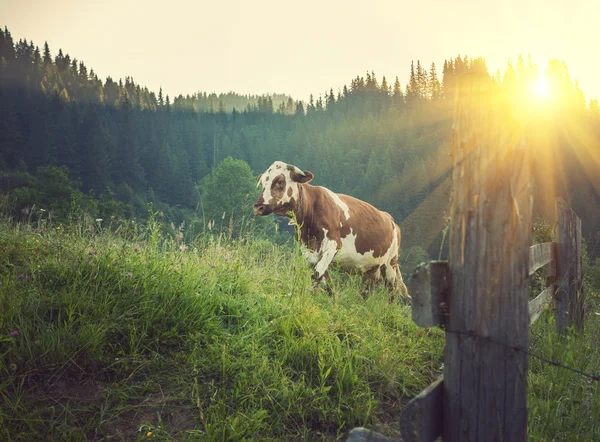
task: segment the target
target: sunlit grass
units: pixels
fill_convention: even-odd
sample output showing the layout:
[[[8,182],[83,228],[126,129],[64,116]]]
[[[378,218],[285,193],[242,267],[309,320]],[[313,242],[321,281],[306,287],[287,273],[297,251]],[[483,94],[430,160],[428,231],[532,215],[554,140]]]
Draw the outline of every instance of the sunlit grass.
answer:
[[[239,241],[222,235],[204,236],[182,248],[177,236],[167,236],[150,222],[150,230],[129,224],[116,234],[109,228],[91,231],[76,226],[53,225],[33,226],[0,223],[0,275],[2,287],[2,314],[0,411],[3,421],[0,431],[1,440],[84,440],[108,438],[143,441],[148,433],[160,440],[336,440],[353,427],[366,424],[390,435],[398,434],[398,417],[403,405],[430,382],[441,366],[443,334],[440,330],[421,330],[412,323],[408,306],[387,304],[387,292],[378,289],[366,302],[360,295],[360,278],[334,273],[335,298],[322,291],[312,292],[309,271],[301,254],[292,246],[280,248],[267,241]]]
[[[399,419],[403,406],[440,373],[444,335],[439,329],[420,329],[411,322],[409,306],[387,304],[387,292],[378,289],[365,301],[360,297],[361,278],[333,272],[334,297],[311,289],[310,273],[299,250],[292,244],[281,247],[264,240],[239,241],[220,232],[199,236],[195,242],[183,243],[179,234],[166,234],[152,219],[146,227],[129,222],[91,231],[90,226],[41,223],[35,226],[0,222],[0,266],[2,335],[0,339],[0,440],[144,440],[151,437],[157,440],[341,440],[353,426],[367,426],[391,436],[399,436]],[[529,433],[532,440],[596,440],[600,435],[592,417],[600,413],[599,387],[578,376],[530,358],[529,391]],[[532,350],[585,371],[599,372],[598,348],[598,297],[591,295],[584,337],[557,338],[550,315],[544,316],[532,330]],[[587,279],[589,288],[600,274],[597,265]]]

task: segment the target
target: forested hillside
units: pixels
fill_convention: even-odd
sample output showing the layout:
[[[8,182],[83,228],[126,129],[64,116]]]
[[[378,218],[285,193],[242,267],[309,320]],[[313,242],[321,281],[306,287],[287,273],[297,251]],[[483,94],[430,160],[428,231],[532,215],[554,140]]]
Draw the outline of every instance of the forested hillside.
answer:
[[[448,144],[452,119],[455,79],[468,72],[488,72],[484,59],[461,56],[445,61],[441,69],[415,61],[408,71],[388,79],[371,72],[353,78],[348,85],[323,85],[327,90],[302,103],[284,95],[247,96],[201,92],[171,99],[135,83],[132,78],[100,80],[91,68],[60,50],[53,56],[47,44],[41,49],[27,40],[14,41],[8,29],[0,32],[0,182],[3,193],[22,189],[15,204],[17,210],[49,203],[42,198],[49,183],[59,176],[66,186],[80,187],[80,201],[95,200],[87,206],[97,215],[144,216],[151,201],[176,222],[215,214],[232,208],[221,207],[218,199],[203,198],[209,186],[215,187],[216,177],[208,174],[227,157],[246,162],[255,177],[276,159],[292,163],[315,174],[314,184],[359,197],[392,214],[403,226],[405,247],[419,246],[436,255],[449,197],[447,179],[449,172]],[[600,180],[596,172],[600,164],[600,114],[596,99],[587,103],[576,81],[571,80],[566,63],[551,59],[546,70],[520,57],[514,66],[509,62],[505,72],[491,75],[509,94],[519,98],[524,114],[533,116],[529,133],[540,150],[537,163],[536,212],[550,219],[555,195],[566,198],[582,218],[584,233],[589,240],[600,228]],[[543,102],[530,94],[538,70],[544,71],[554,95]],[[67,166],[67,172],[49,168],[42,166]],[[251,204],[251,190],[246,190],[245,203]]]

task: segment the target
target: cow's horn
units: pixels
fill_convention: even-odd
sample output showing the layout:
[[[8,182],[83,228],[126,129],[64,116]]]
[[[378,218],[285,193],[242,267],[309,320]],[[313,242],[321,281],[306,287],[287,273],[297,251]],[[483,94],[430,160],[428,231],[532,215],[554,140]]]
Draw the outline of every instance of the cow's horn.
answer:
[[[295,166],[291,166],[290,169],[291,169],[297,173],[303,176],[306,176],[304,172],[302,170]]]

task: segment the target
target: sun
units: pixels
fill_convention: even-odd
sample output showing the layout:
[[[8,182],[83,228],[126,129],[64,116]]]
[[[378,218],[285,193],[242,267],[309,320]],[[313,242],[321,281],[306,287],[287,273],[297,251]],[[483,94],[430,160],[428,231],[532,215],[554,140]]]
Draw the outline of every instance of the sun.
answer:
[[[536,82],[534,84],[534,91],[537,98],[542,99],[547,99],[550,97],[551,93],[549,86],[544,77],[545,76],[540,76]]]

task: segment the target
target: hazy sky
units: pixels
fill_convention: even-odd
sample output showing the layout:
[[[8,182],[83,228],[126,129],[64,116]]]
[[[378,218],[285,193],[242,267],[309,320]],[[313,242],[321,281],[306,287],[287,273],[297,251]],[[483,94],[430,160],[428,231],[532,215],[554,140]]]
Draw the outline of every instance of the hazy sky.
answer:
[[[407,81],[411,60],[419,59],[428,67],[433,60],[440,74],[444,60],[459,54],[485,58],[491,71],[505,67],[510,56],[514,62],[519,54],[530,55],[544,70],[549,57],[565,60],[573,79],[578,79],[587,99],[600,96],[600,58],[597,51],[600,38],[600,0],[594,0],[414,0],[409,2],[385,0],[301,0],[292,2],[283,0],[160,0],[0,0],[0,26],[7,25],[15,40],[25,37],[41,47],[48,40],[53,57],[61,47],[69,55],[83,61],[103,79],[109,75],[116,79],[131,75],[136,82],[156,92],[161,85],[170,96],[201,91],[252,93],[286,93],[304,100],[311,93],[317,95],[332,87],[336,91],[353,78],[373,69],[380,81],[384,74],[390,83],[397,74],[403,86]]]

